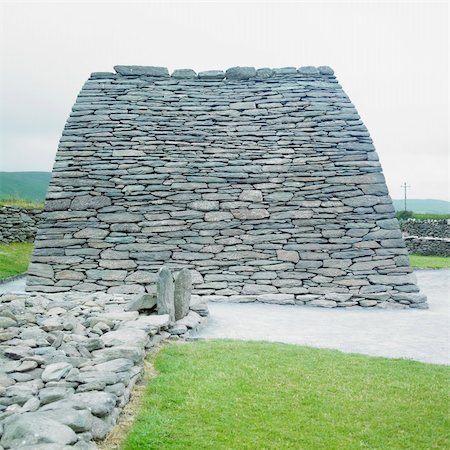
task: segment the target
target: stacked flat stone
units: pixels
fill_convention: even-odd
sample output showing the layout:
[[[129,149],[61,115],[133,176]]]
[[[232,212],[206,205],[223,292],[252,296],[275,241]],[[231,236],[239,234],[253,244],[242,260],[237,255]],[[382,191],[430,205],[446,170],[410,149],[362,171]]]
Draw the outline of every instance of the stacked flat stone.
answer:
[[[44,220],[38,231],[27,290],[45,292],[68,291],[105,291],[111,293],[148,293],[162,264],[176,271],[186,268],[191,271],[194,294],[221,299],[329,306],[373,306],[390,302],[425,308],[425,297],[419,294],[378,158],[368,132],[356,110],[328,67],[312,67],[268,69],[241,68],[196,73],[189,69],[175,70],[171,77],[164,67],[116,66],[116,73],[94,73],[85,83],[72,110],[60,142],[46,204]]]
[[[35,237],[40,219],[41,209],[31,209],[12,206],[2,206],[0,209],[0,243],[23,242],[33,242]]]
[[[406,245],[409,251],[420,255],[450,256],[450,220],[425,220],[409,219],[400,221],[400,228],[403,233]]]
[[[129,400],[132,389],[142,372],[145,352],[167,338],[177,339],[188,336],[191,329],[196,329],[208,314],[207,308],[201,304],[194,305],[183,320],[172,324],[168,315],[144,315],[136,311],[126,311],[133,299],[128,295],[121,296],[104,293],[88,294],[72,293],[33,295],[25,294],[5,294],[0,297],[0,449],[74,448],[88,450],[98,448],[93,441],[103,439],[113,427],[122,408]],[[179,332],[179,327],[184,327],[184,333]]]
[[[445,239],[450,239],[450,220],[445,219],[441,220],[423,219],[408,219],[406,220],[399,220],[400,228],[404,235],[405,236],[429,237]]]

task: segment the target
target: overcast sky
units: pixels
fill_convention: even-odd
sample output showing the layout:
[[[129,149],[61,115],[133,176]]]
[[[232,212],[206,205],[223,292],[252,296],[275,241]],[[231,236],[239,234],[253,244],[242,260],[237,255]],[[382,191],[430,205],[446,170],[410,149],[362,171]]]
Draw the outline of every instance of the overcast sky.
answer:
[[[274,67],[312,65],[330,65],[370,131],[382,163],[392,198],[402,197],[401,183],[410,183],[409,198],[436,198],[449,200],[448,91],[448,2],[338,2],[197,2],[22,2],[0,2],[0,171],[50,171],[63,127],[80,88],[92,71],[110,71],[117,64],[161,65],[170,68],[192,68],[197,71],[211,69],[225,69],[232,66]]]

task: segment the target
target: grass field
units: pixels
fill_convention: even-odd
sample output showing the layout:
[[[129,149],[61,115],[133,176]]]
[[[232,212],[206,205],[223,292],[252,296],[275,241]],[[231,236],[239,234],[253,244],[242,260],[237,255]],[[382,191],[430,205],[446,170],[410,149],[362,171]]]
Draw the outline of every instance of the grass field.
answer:
[[[15,206],[28,209],[42,209],[44,206],[44,202],[28,201],[29,200],[20,199],[16,199],[12,198],[14,199],[0,199],[0,206]]]
[[[145,393],[140,400],[137,418],[121,445],[124,450],[158,449],[382,449],[437,449],[450,448],[448,406],[448,367],[401,360],[395,360],[346,354],[335,351],[280,344],[221,341],[203,342],[173,345],[163,348],[156,358],[155,365],[158,375],[148,383]]]
[[[411,267],[418,269],[437,269],[450,268],[450,257],[430,256],[425,256],[413,254],[410,257],[410,261]]]
[[[412,218],[422,220],[431,220],[429,219],[435,220],[439,220],[450,219],[450,214],[435,214],[417,213],[413,213],[413,214]]]
[[[4,279],[13,276],[26,272],[34,245],[30,243],[11,243],[9,244],[0,244],[0,279]]]

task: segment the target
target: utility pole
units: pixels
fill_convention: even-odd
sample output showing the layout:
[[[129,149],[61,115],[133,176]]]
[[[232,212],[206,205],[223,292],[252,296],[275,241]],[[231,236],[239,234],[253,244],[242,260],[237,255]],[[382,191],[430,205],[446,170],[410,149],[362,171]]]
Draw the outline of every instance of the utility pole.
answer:
[[[407,189],[411,187],[409,184],[408,186],[406,182],[403,182],[405,183],[401,186],[404,190],[404,211],[407,211]]]

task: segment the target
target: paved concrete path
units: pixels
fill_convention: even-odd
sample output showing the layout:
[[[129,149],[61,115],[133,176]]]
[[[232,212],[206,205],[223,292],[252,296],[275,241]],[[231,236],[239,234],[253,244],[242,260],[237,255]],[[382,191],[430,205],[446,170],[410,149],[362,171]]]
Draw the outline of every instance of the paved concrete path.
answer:
[[[25,292],[26,278],[24,275],[24,277],[18,278],[11,281],[0,284],[0,294],[10,292]]]
[[[416,272],[421,291],[427,295],[430,306],[430,310],[394,310],[360,309],[354,310],[261,304],[245,304],[209,303],[211,316],[208,325],[194,335],[195,338],[218,339],[260,340],[298,344],[315,347],[336,349],[346,352],[362,353],[369,355],[412,359],[429,363],[450,364],[449,349],[449,290],[450,270],[421,270]]]

